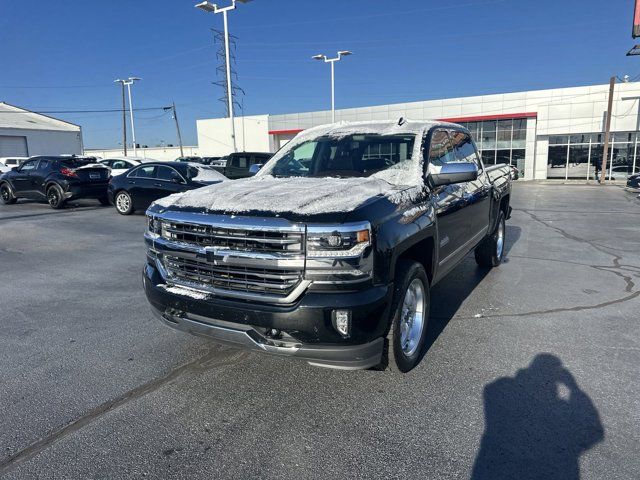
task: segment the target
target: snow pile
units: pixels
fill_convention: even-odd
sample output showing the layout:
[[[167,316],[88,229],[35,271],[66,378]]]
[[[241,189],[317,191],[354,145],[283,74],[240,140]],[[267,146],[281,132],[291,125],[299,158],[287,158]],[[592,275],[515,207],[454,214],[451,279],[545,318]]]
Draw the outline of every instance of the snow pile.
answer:
[[[306,215],[325,213],[352,211],[372,198],[383,195],[400,197],[401,190],[385,181],[377,178],[306,178],[302,177],[276,178],[269,176],[264,176],[225,182],[182,193],[172,195],[157,201],[155,205],[163,207],[188,207],[233,213],[239,213],[251,211],[265,211],[277,213],[291,212]]]

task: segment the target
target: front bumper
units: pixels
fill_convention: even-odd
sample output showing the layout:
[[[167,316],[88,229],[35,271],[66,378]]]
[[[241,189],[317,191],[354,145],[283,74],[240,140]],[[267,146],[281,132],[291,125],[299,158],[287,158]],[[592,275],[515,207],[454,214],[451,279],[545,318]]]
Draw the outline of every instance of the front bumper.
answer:
[[[261,335],[254,329],[244,325],[221,322],[191,314],[177,314],[171,311],[164,312],[152,307],[152,311],[165,324],[175,329],[196,335],[208,337],[219,343],[238,348],[292,358],[305,361],[314,366],[350,370],[366,369],[381,363],[384,341],[382,337],[366,344],[354,345],[313,345],[273,340]]]
[[[383,337],[388,326],[390,302],[393,289],[391,285],[372,287],[362,291],[339,293],[306,291],[295,304],[283,306],[218,298],[212,295],[202,295],[197,299],[168,288],[156,267],[145,264],[143,279],[146,295],[153,309],[166,325],[191,333],[206,336],[220,342],[257,351],[301,359],[315,365],[347,369],[364,369],[380,363],[383,346]],[[332,326],[332,313],[333,309],[349,309],[352,313],[351,337],[343,338]],[[264,335],[266,329],[279,330],[287,334],[288,341],[271,340]]]

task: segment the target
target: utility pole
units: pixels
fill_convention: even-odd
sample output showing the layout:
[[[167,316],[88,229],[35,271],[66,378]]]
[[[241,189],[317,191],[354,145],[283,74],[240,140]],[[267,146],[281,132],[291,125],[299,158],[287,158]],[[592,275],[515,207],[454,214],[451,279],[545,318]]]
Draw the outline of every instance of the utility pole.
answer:
[[[615,76],[610,78],[610,83],[608,105],[605,129],[604,148],[600,180],[600,184],[604,184],[606,180],[607,165],[609,148],[610,134],[612,114],[614,93],[616,78]]]
[[[127,155],[127,137],[126,114],[126,108],[125,89],[125,85],[124,80],[117,79],[114,83],[120,83],[122,92],[122,110],[123,132],[123,141],[122,143],[123,147],[123,151],[125,158]]]
[[[180,152],[180,156],[184,158],[183,145],[182,138],[177,115],[175,103],[173,101],[172,103],[173,117],[175,121],[176,128],[179,142]]]

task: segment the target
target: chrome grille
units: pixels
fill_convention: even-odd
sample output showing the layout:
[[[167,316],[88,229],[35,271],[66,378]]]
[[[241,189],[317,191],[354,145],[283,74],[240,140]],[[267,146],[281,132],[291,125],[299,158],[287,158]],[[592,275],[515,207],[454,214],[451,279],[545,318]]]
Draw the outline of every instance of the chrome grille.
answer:
[[[227,228],[215,226],[190,224],[162,221],[162,236],[168,240],[185,243],[202,247],[213,247],[237,251],[243,251],[299,254],[304,252],[304,236],[302,232],[285,232],[247,229]]]
[[[169,255],[163,255],[163,264],[170,281],[174,280],[178,283],[189,284],[209,290],[214,289],[219,289],[253,293],[262,293],[283,296],[289,295],[298,285],[302,279],[302,270],[282,270],[233,266],[233,267],[214,265],[208,262]]]

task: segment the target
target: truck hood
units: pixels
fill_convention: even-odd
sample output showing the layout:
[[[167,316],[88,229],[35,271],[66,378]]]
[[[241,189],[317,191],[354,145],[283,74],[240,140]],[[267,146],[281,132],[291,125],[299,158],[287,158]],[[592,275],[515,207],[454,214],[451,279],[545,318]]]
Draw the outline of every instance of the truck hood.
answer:
[[[151,206],[150,211],[160,213],[164,211],[184,210],[208,213],[238,214],[244,216],[263,216],[268,217],[279,216],[293,220],[309,219],[332,215],[335,222],[338,213],[347,214],[374,201],[385,198],[395,203],[402,202],[409,187],[395,186],[379,178],[305,178],[301,177],[285,178],[276,178],[269,176],[251,178],[225,182],[186,192],[172,195],[157,201]]]

